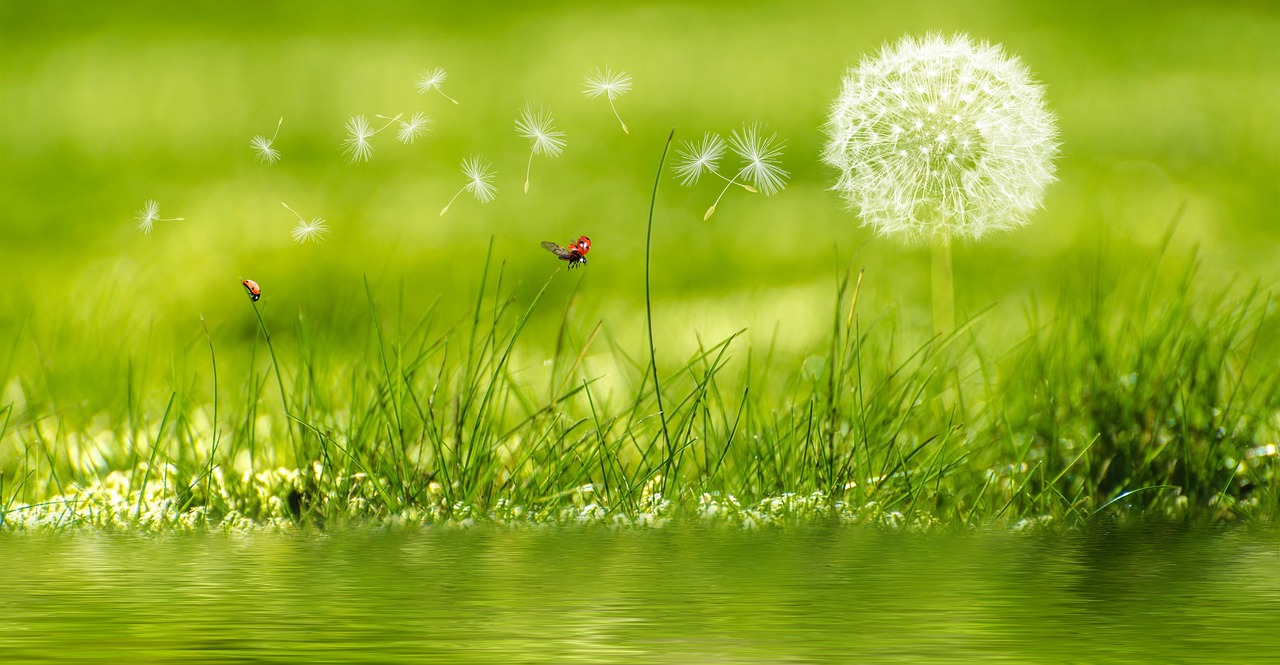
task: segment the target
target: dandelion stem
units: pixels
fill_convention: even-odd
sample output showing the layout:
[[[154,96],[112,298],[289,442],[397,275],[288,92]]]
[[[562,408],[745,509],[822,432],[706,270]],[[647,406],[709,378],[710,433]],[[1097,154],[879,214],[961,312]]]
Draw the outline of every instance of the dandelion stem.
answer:
[[[435,89],[443,96],[450,101],[456,105],[460,105],[458,101],[449,96],[445,93],[438,87]]]
[[[530,177],[532,160],[535,152],[531,150],[527,166],[526,175],[526,180],[524,184],[524,192],[528,194],[529,188],[529,181]]]
[[[452,204],[466,189],[465,185],[464,187],[457,192],[440,212],[440,216],[443,216],[448,210]]]
[[[283,117],[281,117],[278,122],[275,132],[272,137],[271,142],[275,141],[277,137],[283,121]]]
[[[714,213],[721,199],[731,186],[737,184],[741,184],[736,182],[736,175],[731,179],[727,179],[727,183],[711,207],[709,208],[704,216],[704,222],[711,217]]]
[[[608,101],[615,115],[619,121],[624,132],[624,133],[629,134],[629,130],[627,126],[618,113],[615,106],[614,106],[612,98],[609,98]]]
[[[751,193],[758,193],[757,189],[745,183],[736,182],[736,178],[734,179],[727,178],[717,171],[709,170],[709,172],[727,182],[730,184],[735,184],[738,186]]]
[[[935,333],[940,336],[945,336],[951,333],[955,327],[953,275],[951,245],[949,236],[943,233],[937,233],[933,235],[931,256],[932,270],[932,292],[933,320]]]
[[[380,128],[374,131],[370,134],[371,136],[381,132],[391,125],[399,120],[403,113],[400,113],[393,117],[384,116],[376,113],[375,117],[382,119],[389,121]]]
[[[281,202],[284,207],[297,216],[299,220],[305,223],[307,221],[299,214],[286,203],[285,202]]]

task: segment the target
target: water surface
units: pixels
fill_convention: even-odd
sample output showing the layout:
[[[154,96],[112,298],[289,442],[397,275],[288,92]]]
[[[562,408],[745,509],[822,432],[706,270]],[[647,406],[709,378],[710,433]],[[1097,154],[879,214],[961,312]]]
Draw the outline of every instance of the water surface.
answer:
[[[953,662],[1276,662],[1280,653],[1280,529],[1258,526],[1206,529],[1148,524],[1065,533],[916,534],[836,526],[752,532],[689,525],[653,530],[562,529],[431,529],[393,532],[355,529],[298,535],[0,534],[0,663],[53,662],[100,663],[350,662],[529,663],[562,662],[690,663]]]

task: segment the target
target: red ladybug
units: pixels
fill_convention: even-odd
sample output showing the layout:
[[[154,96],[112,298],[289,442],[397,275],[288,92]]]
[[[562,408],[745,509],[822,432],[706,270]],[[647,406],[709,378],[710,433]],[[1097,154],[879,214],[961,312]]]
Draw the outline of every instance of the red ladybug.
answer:
[[[261,290],[258,284],[254,281],[246,278],[242,283],[252,301],[257,302],[261,296]]]
[[[561,260],[567,261],[570,270],[580,265],[586,265],[587,261],[585,255],[590,251],[591,241],[587,236],[583,235],[575,242],[570,244],[567,248],[552,242],[544,241],[540,244],[543,248],[553,253]]]

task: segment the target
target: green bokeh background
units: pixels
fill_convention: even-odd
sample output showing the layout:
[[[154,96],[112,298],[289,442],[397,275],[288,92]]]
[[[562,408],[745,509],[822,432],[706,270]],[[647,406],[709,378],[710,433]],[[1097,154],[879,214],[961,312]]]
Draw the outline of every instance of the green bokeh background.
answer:
[[[905,330],[929,334],[928,250],[873,236],[828,188],[835,175],[818,161],[827,109],[847,68],[905,33],[962,31],[1006,46],[1043,82],[1062,131],[1058,178],[1029,228],[956,249],[957,306],[961,315],[992,306],[985,335],[1022,329],[1028,301],[1050,301],[1102,251],[1122,263],[1149,255],[1182,209],[1166,265],[1175,270],[1197,253],[1206,295],[1233,283],[1280,285],[1280,8],[1274,3],[811,2],[613,3],[3,2],[0,17],[0,277],[0,344],[6,377],[41,374],[71,399],[91,399],[75,386],[117,386],[126,363],[181,384],[183,358],[205,359],[202,316],[222,354],[247,346],[256,329],[238,281],[248,276],[263,284],[265,310],[287,348],[302,317],[321,348],[365,347],[368,315],[362,275],[385,306],[412,323],[433,300],[454,317],[473,304],[487,247],[526,302],[558,265],[537,243],[588,234],[595,241],[589,269],[557,276],[522,348],[523,362],[534,365],[571,298],[570,319],[588,329],[600,320],[606,335],[633,354],[642,354],[645,217],[656,164],[669,130],[686,140],[760,121],[788,142],[782,160],[792,182],[773,198],[731,191],[709,222],[700,219],[719,189],[707,181],[687,190],[664,172],[655,216],[654,295],[659,340],[672,358],[745,326],[749,345],[770,342],[800,360],[825,333],[838,273],[849,265],[866,268],[861,312],[898,318]],[[433,134],[410,147],[379,134],[371,163],[347,165],[339,150],[349,116],[418,112],[433,116]],[[534,158],[531,192],[521,193],[528,147],[512,127],[526,101],[548,105],[569,144],[562,158]],[[457,163],[476,152],[494,161],[500,195],[487,206],[463,195],[444,218],[437,213],[463,183]],[[583,75],[605,65],[631,73],[635,88],[616,102],[632,133],[623,135],[605,101],[582,95]],[[296,245],[288,234],[295,220],[279,203],[328,220],[334,235],[323,245]],[[160,223],[150,236],[136,231],[133,215],[151,197],[184,222]],[[436,65],[449,71],[445,89],[460,105],[414,91],[418,73]],[[256,163],[248,140],[272,133],[279,117],[280,164]]]

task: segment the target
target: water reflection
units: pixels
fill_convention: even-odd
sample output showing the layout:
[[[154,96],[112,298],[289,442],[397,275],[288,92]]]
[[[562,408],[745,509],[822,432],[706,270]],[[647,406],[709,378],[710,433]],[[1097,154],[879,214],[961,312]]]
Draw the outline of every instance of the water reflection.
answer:
[[[1255,526],[1216,530],[1144,525],[1061,534],[906,534],[840,526],[751,533],[690,526],[651,531],[602,529],[346,531],[294,536],[145,536],[110,534],[8,534],[0,536],[0,662],[225,662],[243,660],[307,662],[626,662],[631,663],[923,661],[930,662],[1156,661],[1253,662],[1280,655],[1280,530]]]

